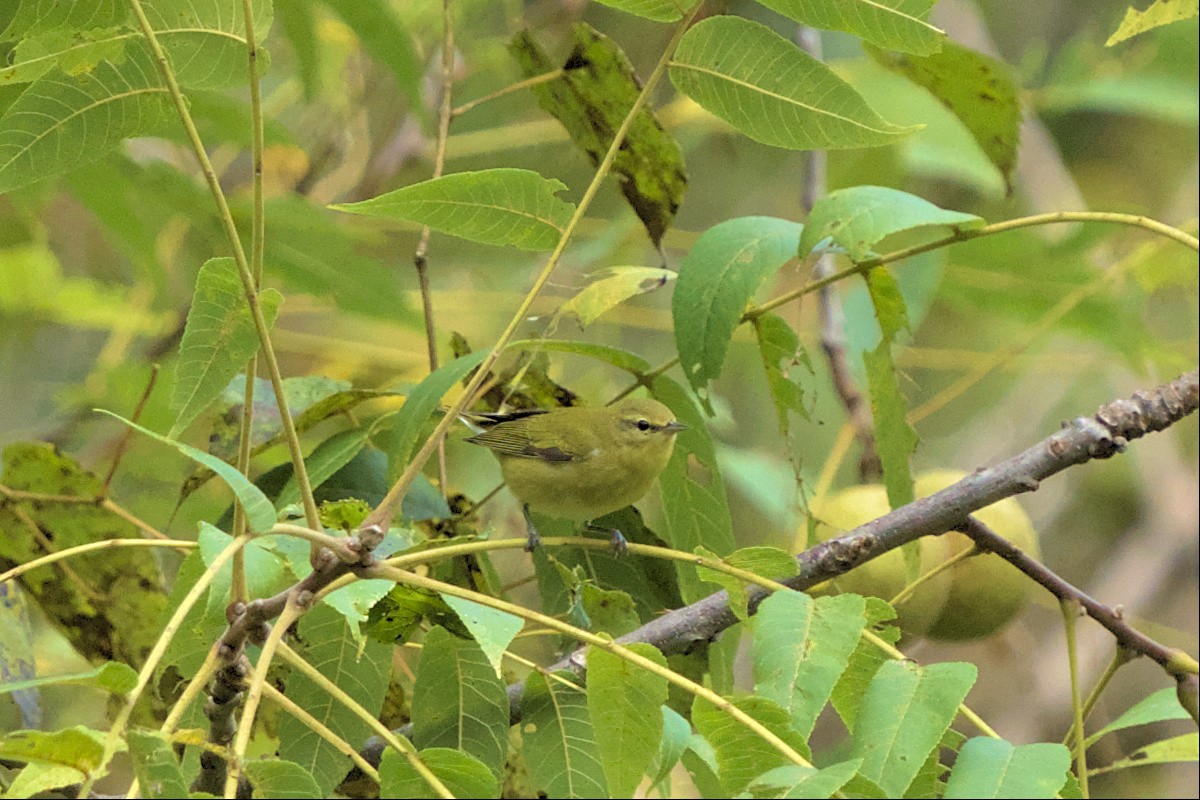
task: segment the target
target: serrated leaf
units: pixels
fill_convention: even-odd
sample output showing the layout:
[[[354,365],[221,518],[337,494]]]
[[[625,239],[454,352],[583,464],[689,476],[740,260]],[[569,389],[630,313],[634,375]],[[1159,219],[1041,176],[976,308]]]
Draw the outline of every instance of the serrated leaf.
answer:
[[[1179,702],[1175,688],[1165,688],[1155,692],[1144,698],[1107,725],[1086,738],[1086,743],[1089,747],[1104,736],[1115,731],[1166,720],[1187,719],[1189,715]]]
[[[593,645],[588,649],[587,700],[598,752],[611,794],[616,797],[632,796],[658,752],[663,730],[663,718],[660,708],[669,695],[666,677],[652,673]],[[646,643],[628,644],[628,648],[666,669],[666,660],[654,646]]]
[[[612,40],[581,21],[572,27],[572,49],[563,63],[552,62],[528,32],[519,33],[508,46],[527,78],[542,75],[561,67],[565,73],[555,80],[530,87],[541,108],[563,124],[575,145],[587,153],[594,167],[603,160],[615,136],[641,93],[641,83],[624,53]],[[657,246],[670,226],[683,198],[687,180],[682,152],[677,142],[659,123],[649,106],[643,106],[632,120],[609,171],[618,179],[622,192]],[[656,0],[636,0],[628,5],[649,6]]]
[[[104,409],[96,409],[97,412],[107,415],[146,435],[174,448],[182,454],[214,471],[218,475],[228,484],[245,509],[248,522],[252,531],[259,532],[265,531],[274,525],[276,517],[274,508],[265,495],[239,471],[229,464],[214,456],[163,436]]]
[[[325,797],[312,775],[302,767],[294,762],[277,759],[247,761],[245,767],[246,773],[254,788],[252,798],[272,798],[304,800],[308,798],[320,798]]]
[[[756,694],[772,700],[789,712],[793,728],[805,737],[811,734],[817,718],[824,707],[856,648],[865,624],[865,602],[862,597],[850,594],[813,599],[805,593],[775,592],[760,605],[753,622],[753,663]]]
[[[984,225],[984,220],[978,216],[943,209],[917,196],[897,190],[878,186],[856,186],[831,192],[815,204],[800,238],[798,253],[802,259],[822,243],[828,241],[855,262],[863,261],[876,255],[872,248],[886,237],[903,231],[932,226],[948,227],[953,231],[974,229]]]
[[[891,797],[901,797],[916,776],[931,750],[937,746],[977,677],[975,665],[967,663],[943,663],[923,667],[910,662],[888,661],[879,668],[867,689],[857,716],[852,739],[851,756],[863,758],[861,775],[877,784]]]
[[[610,796],[603,767],[599,759],[593,727],[589,717],[587,699],[584,693],[538,672],[533,672],[527,677],[522,703],[522,730],[524,745],[522,752],[531,778],[536,789],[545,796],[556,798],[606,798]],[[570,672],[554,673],[569,680],[576,680]]]
[[[438,625],[426,634],[412,699],[413,742],[420,749],[443,747],[461,750],[475,757],[498,777],[503,767],[509,723],[509,705],[504,685],[478,643],[456,637]]]
[[[780,431],[785,440],[789,437],[791,428],[790,414],[796,413],[807,420],[808,412],[804,405],[805,392],[799,377],[792,375],[793,368],[802,363],[811,375],[812,369],[807,354],[800,344],[799,338],[790,325],[773,312],[755,317],[752,321],[768,385],[775,408]]]
[[[1200,2],[1196,0],[1156,0],[1151,5],[1143,10],[1132,7],[1127,8],[1125,15],[1117,29],[1104,44],[1110,47],[1147,31],[1175,22],[1195,18],[1200,12]]]
[[[130,17],[129,5],[121,0],[20,0],[9,23],[0,33],[0,41],[10,41],[46,31],[79,31],[115,25],[125,21]]]
[[[4,694],[49,686],[63,685],[84,686],[115,694],[124,695],[133,689],[137,680],[137,674],[127,663],[108,661],[87,672],[50,676],[17,681],[5,680],[0,685],[0,695]]]
[[[644,18],[660,22],[667,22],[679,20],[695,6],[694,0],[597,0],[605,5]]]
[[[854,775],[861,764],[861,760],[853,759],[821,769],[800,766],[791,764],[769,770],[756,778],[748,787],[748,794],[752,797],[793,798],[828,798],[838,792]]]
[[[442,594],[442,599],[458,616],[495,670],[497,678],[502,678],[503,655],[513,640],[524,626],[524,620],[512,614],[452,595]]]
[[[883,66],[905,76],[928,91],[953,113],[970,133],[983,152],[1001,173],[1010,192],[1012,188],[1011,178],[1016,165],[1021,119],[1020,89],[1009,66],[950,40],[946,40],[941,52],[923,56],[881,52],[869,47],[868,52]]]
[[[370,640],[360,643],[355,641],[343,616],[337,611],[322,604],[315,607],[303,616],[298,623],[298,636],[306,645],[302,654],[320,673],[340,687],[371,714],[379,715],[391,670],[391,646]],[[350,759],[321,738],[305,724],[287,714],[279,722],[279,758],[294,762],[314,777],[322,796],[328,797],[352,766]],[[364,721],[312,681],[297,672],[288,677],[287,696],[346,741],[360,743],[370,734],[370,728]]]
[[[728,797],[733,797],[743,790],[757,777],[768,770],[794,763],[774,746],[727,713],[706,700],[696,696],[692,710],[692,722],[696,729],[711,745],[715,753],[721,784]],[[807,754],[808,749],[803,739],[791,727],[788,713],[771,700],[756,696],[722,698],[762,724],[803,756]]]
[[[823,64],[759,23],[731,16],[715,16],[695,24],[682,39],[669,66],[671,80],[680,91],[751,138],[762,143],[792,149],[833,149],[885,145],[917,129],[896,126],[880,118],[855,90]]]
[[[831,704],[851,733],[855,727],[857,716],[868,686],[879,668],[889,657],[884,651],[863,637],[858,644],[830,697]],[[872,597],[865,597],[866,625],[876,636],[893,645],[899,641],[901,630],[887,622],[896,620],[896,611],[885,601]]]
[[[495,775],[477,759],[467,753],[448,748],[429,748],[419,752],[418,757],[442,782],[454,797],[487,799],[500,797],[500,785]],[[412,766],[406,757],[389,747],[384,753],[379,769],[380,775],[380,793],[382,797],[399,798],[439,798],[428,783]]]
[[[574,205],[554,196],[568,187],[557,180],[544,178],[535,172],[521,169],[499,168],[470,172],[455,173],[404,187],[364,201],[330,206],[345,212],[418,223],[439,231],[473,241],[499,246],[509,244],[528,250],[549,250],[555,247],[574,211]]]
[[[143,794],[146,798],[180,798],[188,796],[189,782],[185,777],[170,741],[159,732],[134,729],[129,732],[129,747],[136,776]]]
[[[692,552],[710,558],[717,558],[729,566],[748,571],[760,577],[772,579],[782,579],[797,575],[800,569],[794,557],[782,549],[766,546],[753,546],[739,549],[722,558],[700,546]],[[738,577],[703,566],[698,564],[697,571],[702,581],[718,584],[728,592],[730,609],[742,620],[748,617],[748,599],[744,581]]]
[[[689,393],[673,379],[661,376],[652,384],[651,395],[671,409],[676,419],[689,427],[676,435],[676,442],[671,458],[659,479],[665,519],[664,537],[674,549],[692,552],[700,545],[720,556],[735,550],[731,518],[713,443],[708,435],[703,414]],[[675,561],[680,593],[685,602],[694,602],[708,593],[701,584],[694,566]]]
[[[720,374],[732,336],[748,303],[763,282],[794,256],[803,228],[800,224],[770,217],[742,217],[719,223],[703,233],[681,261],[672,303],[676,343],[682,367],[691,385],[699,392]]]
[[[937,0],[758,0],[762,4],[798,22],[820,28],[850,33],[878,46],[920,55],[925,55],[937,52],[946,40],[945,34],[927,22],[929,11]]]
[[[1071,754],[1063,745],[1055,743],[1043,743],[1015,746],[1007,741],[985,737],[971,738],[961,749],[947,781],[944,798],[1000,798],[1004,797],[1037,798],[1054,798],[1063,786],[1071,763]]]
[[[218,397],[229,383],[258,351],[260,344],[254,320],[247,304],[238,267],[233,257],[211,258],[200,268],[181,343],[171,404],[177,415],[169,436],[175,438]],[[273,325],[282,297],[276,290],[268,289],[260,293],[260,304],[268,329]]]
[[[573,315],[581,327],[586,328],[599,317],[633,297],[660,289],[677,277],[676,273],[660,268],[633,266],[618,266],[608,268],[595,280],[561,306],[556,315]]]
[[[1154,742],[1139,749],[1126,758],[1121,759],[1106,766],[1089,772],[1093,775],[1101,774],[1143,765],[1185,762],[1195,763],[1200,756],[1200,734],[1193,732]]]

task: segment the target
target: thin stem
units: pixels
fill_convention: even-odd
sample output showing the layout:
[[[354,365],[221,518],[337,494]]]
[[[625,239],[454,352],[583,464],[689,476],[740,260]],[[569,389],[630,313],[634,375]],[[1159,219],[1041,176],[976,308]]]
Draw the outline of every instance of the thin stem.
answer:
[[[170,537],[134,515],[122,506],[109,498],[105,498],[100,504],[100,507],[128,522],[143,532],[160,541],[175,541]]]
[[[451,117],[455,118],[472,110],[478,106],[509,94],[549,82],[558,79],[566,74],[566,70],[560,68],[552,71],[521,80],[481,97],[464,103],[452,109],[450,113]]]
[[[1104,672],[1093,687],[1083,706],[1083,717],[1085,721],[1097,703],[1101,694],[1111,681],[1120,667],[1129,662],[1136,654],[1118,644]],[[1076,729],[1073,721],[1062,741],[1064,746],[1070,745]]]
[[[381,780],[378,771],[349,744],[346,740],[339,736],[305,710],[268,682],[263,682],[263,694],[353,761],[356,766],[366,775],[377,783]],[[257,671],[252,670],[252,676]]]
[[[549,279],[578,226],[608,173],[633,122],[663,75],[670,57],[703,4],[698,3],[695,9],[680,22],[658,62],[619,128],[607,152],[545,265],[510,321],[457,400],[446,413],[380,504],[367,518],[360,529],[360,534],[369,531],[372,538],[382,538],[395,514],[396,509],[420,470],[442,440],[447,431],[485,380],[505,347],[526,318],[533,303]]]
[[[110,466],[102,482],[100,495],[106,497],[112,480],[127,449],[132,436],[134,432],[132,427],[126,426],[119,441]],[[158,364],[152,364],[149,378],[129,420],[136,423],[139,419],[152,392],[155,387],[160,368]]]
[[[926,583],[933,578],[964,560],[980,553],[976,547],[969,547],[935,566],[921,575],[904,588],[887,602],[894,607],[910,598],[920,586]]]
[[[288,445],[308,525],[315,530],[320,530],[320,520],[305,467],[303,452],[283,389],[281,374],[255,285],[254,277],[224,193],[204,147],[174,73],[139,0],[128,0],[142,32],[154,56],[157,67],[175,106],[207,184],[216,204],[222,226],[231,247],[243,286],[244,293],[253,319],[280,413],[282,432]]]
[[[203,693],[209,681],[220,666],[222,662],[218,647],[214,644],[209,650],[205,660],[188,683],[180,697],[172,707],[166,718],[160,727],[160,732],[167,735],[172,734],[178,727],[191,704]]]
[[[304,539],[308,541],[316,548],[326,548],[333,552],[342,562],[352,564],[358,563],[361,559],[360,552],[355,549],[354,540],[346,537],[333,536],[322,532],[314,531],[305,527],[286,523],[278,523],[264,533],[259,535],[282,534]]]
[[[198,543],[184,540],[114,539],[106,539],[64,549],[15,566],[9,570],[0,574],[0,585],[28,572],[70,557],[100,550],[124,547],[148,547],[153,548],[170,547],[182,550],[190,550],[198,547]]]
[[[1081,794],[1084,799],[1089,797],[1086,738],[1083,717],[1083,708],[1080,696],[1077,645],[1077,622],[1082,610],[1078,602],[1072,599],[1061,601],[1060,606],[1064,622],[1071,687],[1071,702],[1074,719],[1073,723],[1075,752],[1076,772]]]

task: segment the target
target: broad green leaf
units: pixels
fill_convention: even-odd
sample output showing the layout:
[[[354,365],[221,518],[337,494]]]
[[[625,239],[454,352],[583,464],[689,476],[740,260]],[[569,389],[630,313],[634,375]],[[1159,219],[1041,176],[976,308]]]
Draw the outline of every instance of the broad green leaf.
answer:
[[[420,749],[443,747],[461,750],[478,759],[495,775],[499,776],[503,768],[509,724],[509,705],[504,685],[478,643],[473,640],[458,638],[436,625],[426,636],[412,696],[413,742]]]
[[[1016,164],[1021,122],[1020,89],[1007,65],[948,39],[940,52],[923,56],[881,52],[868,47],[871,55],[884,66],[905,76],[931,93],[960,120],[989,159],[1001,173],[1010,192],[1012,188],[1011,177]]]
[[[867,274],[868,289],[883,336],[877,348],[871,352],[864,352],[877,447],[883,467],[889,501],[893,508],[912,503],[914,496],[909,459],[917,444],[917,435],[907,420],[907,404],[901,392],[891,349],[898,334],[908,326],[904,302],[895,280],[885,268],[875,268]]]
[[[130,47],[122,63],[102,61],[91,71],[76,77],[53,71],[33,82],[8,109],[0,120],[0,194],[101,158],[125,138],[155,132],[171,117],[172,104],[160,82],[153,60],[144,47]]]
[[[276,521],[275,509],[265,495],[234,467],[214,456],[182,443],[163,436],[104,409],[95,409],[100,413],[107,415],[160,442],[171,446],[187,457],[211,469],[229,485],[245,510],[251,530],[261,532],[270,528]]]
[[[790,713],[792,727],[805,737],[811,734],[814,725],[856,648],[865,623],[865,601],[858,595],[848,594],[813,599],[806,594],[788,591],[774,593],[761,604],[753,621],[753,663],[756,694],[774,701]]]
[[[459,617],[494,669],[497,677],[502,678],[503,655],[516,636],[524,626],[523,619],[512,614],[448,594],[442,594],[442,599]]]
[[[285,571],[284,560],[276,553],[268,549],[258,540],[251,540],[244,545],[242,550],[244,558],[248,596],[252,598],[268,597],[285,587],[289,581]],[[200,555],[205,566],[211,566],[215,560],[233,541],[232,536],[202,520],[198,537]],[[227,561],[212,582],[208,597],[209,614],[218,615],[228,604],[229,590],[232,579],[232,564]]]
[[[314,490],[318,488],[359,454],[366,444],[370,431],[366,427],[337,433],[324,441],[305,459],[306,470],[311,485]],[[300,502],[299,484],[293,472],[275,500],[275,508],[281,509],[290,504]]]
[[[584,329],[605,313],[633,297],[660,289],[677,277],[676,273],[660,268],[633,266],[618,266],[608,268],[601,273],[601,277],[591,283],[560,307],[556,315],[573,315]]]
[[[135,773],[144,797],[151,798],[180,798],[188,796],[189,785],[170,741],[157,731],[134,729],[129,732],[128,742]]]
[[[111,659],[140,667],[161,633],[160,617],[167,604],[161,571],[154,554],[145,549],[117,548],[75,556],[68,562],[84,585],[65,575],[58,564],[31,571],[20,577],[21,587],[76,650],[93,663]],[[137,528],[94,503],[68,503],[19,502],[0,505],[0,572],[42,556],[46,551],[15,512],[22,511],[60,550],[107,539],[142,539]],[[93,499],[103,495],[102,480],[53,446],[38,442],[14,442],[3,449],[0,483],[13,490]],[[11,594],[4,602],[15,602]]]
[[[1109,37],[1105,44],[1110,47],[1145,32],[1175,22],[1195,18],[1200,12],[1200,2],[1196,0],[1156,0],[1150,6],[1142,10],[1132,7],[1127,8],[1125,15],[1116,31]]]
[[[588,649],[587,700],[598,752],[612,797],[631,797],[659,751],[663,730],[662,704],[667,700],[668,686],[666,678],[634,665],[603,649],[593,646]],[[653,645],[642,643],[627,645],[634,652],[666,668],[667,661]]]
[[[322,604],[315,607],[303,616],[298,623],[298,638],[306,644],[302,656],[323,675],[341,688],[372,715],[379,715],[391,672],[391,646],[368,639],[360,644],[352,636],[347,622],[339,612]],[[314,777],[322,797],[328,797],[351,768],[352,762],[303,723],[287,714],[279,722],[279,758],[294,762]],[[369,736],[370,728],[363,720],[302,674],[293,672],[288,678],[287,696],[348,742],[361,743]]]
[[[640,626],[641,620],[637,612],[637,605],[634,599],[629,593],[618,590],[604,590],[589,581],[581,585],[579,591],[581,608],[589,622],[588,629],[594,632],[601,632],[613,637],[618,637],[631,632]]]
[[[700,545],[722,557],[735,549],[731,518],[713,443],[708,435],[703,414],[690,394],[676,381],[661,375],[652,385],[651,394],[671,409],[677,419],[689,427],[678,433],[671,459],[659,479],[665,515],[664,537],[674,549],[692,552]],[[675,561],[680,593],[685,602],[694,602],[709,593],[701,584],[694,566]]]
[[[781,549],[767,546],[755,546],[739,549],[722,558],[700,546],[693,552],[709,558],[718,558],[729,566],[748,571],[760,577],[772,579],[782,579],[797,575],[799,570],[798,564],[792,555]],[[738,577],[703,566],[697,566],[698,575],[702,581],[718,584],[728,592],[730,609],[742,620],[748,617],[748,600],[745,582]]]
[[[142,5],[181,87],[201,89],[215,89],[244,84],[248,79],[245,26],[242,3],[231,0],[149,0]],[[272,0],[254,0],[251,4],[260,73],[265,70],[270,58],[262,46],[268,36],[272,20]]]
[[[753,318],[752,322],[769,388],[775,408],[780,431],[785,440],[789,437],[791,428],[790,414],[795,413],[806,419],[809,415],[804,404],[805,391],[799,377],[792,374],[793,368],[802,364],[811,375],[813,371],[806,352],[800,344],[799,338],[790,325],[773,312]]]
[[[599,360],[637,376],[650,371],[651,365],[643,358],[620,348],[589,342],[569,340],[536,339],[512,341],[506,349],[512,350],[523,349],[538,349],[550,352],[558,352],[585,356]]]
[[[759,0],[760,3],[798,22],[819,28],[848,32],[878,46],[919,55],[925,55],[937,52],[946,40],[945,33],[926,22],[929,12],[936,0]]]
[[[863,758],[862,776],[874,782],[890,796],[900,797],[913,781],[932,749],[938,745],[977,676],[976,666],[968,663],[943,663],[923,667],[910,662],[888,661],[879,668],[867,689],[857,716],[852,739],[851,756]]]
[[[542,75],[561,67],[565,73],[558,79],[530,87],[541,108],[564,125],[574,144],[586,153],[595,167],[603,160],[615,136],[641,93],[641,83],[624,53],[612,40],[581,21],[572,27],[572,48],[564,62],[551,61],[528,32],[519,33],[508,47],[527,78]],[[677,142],[660,124],[647,104],[636,113],[610,168],[626,198],[657,246],[670,225],[683,198],[687,180],[682,152]],[[656,0],[633,0],[636,5],[648,5]]]
[[[752,781],[748,788],[749,795],[753,797],[798,798],[829,798],[845,785],[854,775],[861,764],[861,760],[853,759],[821,769],[803,767],[791,764],[769,770]]]
[[[421,81],[424,74],[424,63],[416,51],[412,35],[405,27],[404,22],[391,5],[385,2],[363,2],[359,0],[323,0],[324,4],[330,7],[340,16],[359,38],[365,51],[373,58],[389,69],[396,78],[397,85],[407,101],[407,110],[419,112],[424,109],[421,92]]]
[[[701,393],[709,381],[719,376],[733,332],[739,324],[747,304],[764,281],[794,257],[804,227],[797,223],[768,217],[743,217],[719,223],[703,233],[681,261],[672,303],[676,343],[682,368],[692,386]]]
[[[5,798],[25,798],[42,797],[43,793],[80,783],[86,778],[84,773],[73,767],[42,762],[26,764],[12,779],[4,795]]]
[[[8,25],[0,31],[0,41],[10,41],[46,31],[81,31],[115,25],[126,21],[131,16],[128,3],[121,0],[17,0],[17,7]]]
[[[248,360],[258,352],[260,341],[244,292],[237,265],[232,257],[208,259],[199,271],[192,303],[182,337],[171,404],[178,415],[168,436],[175,439],[219,396],[234,376],[244,369]],[[283,297],[276,291],[268,289],[260,293],[261,310],[269,330],[273,324]]]
[[[254,787],[253,798],[278,798],[285,800],[292,798],[299,800],[325,797],[313,776],[302,767],[294,762],[278,759],[248,760],[245,766],[247,776]]]
[[[1117,761],[1104,767],[1089,771],[1094,775],[1145,765],[1182,762],[1195,763],[1200,756],[1200,734],[1192,732],[1171,738],[1154,742],[1139,749],[1128,757]]]
[[[84,686],[119,695],[124,695],[133,689],[137,680],[137,674],[127,663],[108,661],[87,672],[41,677],[18,681],[5,680],[0,686],[0,694],[50,686],[65,685]]]
[[[554,248],[574,210],[574,205],[555,197],[567,187],[558,180],[544,178],[530,170],[497,168],[472,172],[454,173],[398,189],[368,200],[330,206],[336,210],[421,224],[438,231],[485,244],[498,245],[510,244],[526,250],[549,250]]]
[[[1164,688],[1147,696],[1110,723],[1087,737],[1086,742],[1089,747],[1104,736],[1115,731],[1161,721],[1177,719],[1187,719],[1189,715],[1179,702],[1175,688]]]
[[[674,86],[712,113],[730,123],[752,139],[770,145],[799,150],[867,147],[888,144],[917,129],[896,126],[880,118],[855,90],[823,64],[759,23],[731,16],[715,16],[699,22],[685,34],[668,69]]]
[[[858,263],[876,255],[872,248],[886,237],[903,231],[932,226],[943,226],[955,231],[982,227],[984,220],[974,215],[942,209],[923,199],[902,191],[878,186],[857,186],[834,191],[817,201],[800,236],[799,254],[802,258],[827,241]]]
[[[29,763],[38,763],[70,768],[89,776],[100,764],[103,754],[104,734],[83,726],[76,727],[50,732],[32,730],[14,731],[0,738],[0,758]]]
[[[1063,745],[1055,743],[1043,743],[1015,746],[1006,741],[984,737],[971,738],[961,749],[947,782],[944,797],[950,798],[1054,798],[1063,786],[1071,763],[1071,754]]]
[[[421,381],[409,394],[404,404],[391,421],[389,426],[394,436],[389,456],[393,464],[406,466],[415,448],[419,435],[447,392],[482,362],[487,355],[487,351],[479,351],[461,357],[440,367]]]
[[[699,792],[702,798],[724,798],[730,796],[721,788],[715,751],[706,739],[697,733],[690,736],[687,748],[681,757],[681,761]]]
[[[388,593],[395,584],[391,580],[381,579],[360,579],[349,585],[330,593],[323,601],[341,613],[348,623],[351,634],[355,641],[359,642],[364,637],[359,624],[367,621],[371,610],[378,601]]]
[[[683,14],[689,12],[695,5],[695,0],[597,0],[603,4],[637,16],[660,22],[671,22],[682,18]]]
[[[651,786],[657,786],[669,777],[671,772],[682,757],[692,734],[690,723],[681,715],[665,704],[660,709],[663,720],[660,746],[649,772]]]
[[[733,797],[743,790],[757,777],[768,770],[794,763],[773,745],[766,742],[742,723],[704,699],[696,696],[692,710],[692,722],[696,729],[711,745],[715,753],[721,784],[728,797]],[[763,725],[803,756],[808,756],[808,749],[802,737],[790,728],[790,718],[785,710],[767,698],[755,696],[724,697],[724,699]]]
[[[500,785],[496,776],[477,759],[467,753],[449,748],[429,748],[419,752],[419,758],[442,782],[454,797],[487,799],[500,797]],[[440,798],[414,768],[406,757],[392,748],[388,748],[384,753],[379,767],[380,777],[380,796],[392,798]]]
[[[0,80],[12,85],[31,82],[57,67],[68,76],[78,76],[92,71],[103,59],[118,63],[124,59],[126,42],[131,36],[126,28],[97,28],[72,32],[54,31],[44,32],[22,39],[12,51],[5,66],[0,67]]]
[[[587,697],[584,693],[555,679],[561,677],[569,681],[577,681],[577,676],[567,672],[556,673],[550,678],[538,672],[533,672],[527,677],[522,703],[522,730],[524,745],[522,752],[536,791],[552,798],[606,798],[610,796],[606,781],[604,768],[600,760],[593,726],[589,718]]]

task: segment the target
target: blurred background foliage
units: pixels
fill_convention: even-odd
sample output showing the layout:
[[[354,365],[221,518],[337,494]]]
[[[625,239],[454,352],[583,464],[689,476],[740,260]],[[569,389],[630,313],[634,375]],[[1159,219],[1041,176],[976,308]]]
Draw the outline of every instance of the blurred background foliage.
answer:
[[[263,93],[266,114],[267,282],[286,295],[273,336],[287,376],[322,375],[369,389],[402,389],[428,373],[413,257],[418,229],[325,210],[429,178],[435,126],[442,4],[426,0],[395,0],[377,13],[350,0],[276,0]],[[1103,402],[1170,379],[1198,362],[1195,254],[1138,230],[1057,225],[991,237],[911,259],[892,270],[908,300],[913,332],[896,354],[910,408],[919,410],[914,473],[939,466],[969,470],[1015,452]],[[888,121],[927,127],[891,146],[829,153],[829,189],[865,184],[893,187],[993,221],[1034,213],[1087,208],[1140,214],[1194,231],[1197,212],[1197,27],[1195,19],[1105,48],[1127,5],[1122,1],[1022,3],[944,0],[930,18],[953,39],[1009,63],[1022,88],[1024,121],[1013,192],[957,120],[932,97],[867,58],[853,36],[823,33],[824,56]],[[51,441],[102,475],[123,431],[91,408],[130,413],[157,363],[163,368],[141,423],[161,432],[168,428],[173,359],[199,265],[226,250],[217,218],[178,129],[166,129],[163,138],[131,140],[118,156],[0,197],[0,446],[31,439]],[[1064,577],[1124,611],[1159,640],[1194,653],[1197,648],[1197,423],[1194,417],[1137,444],[1124,456],[1066,472],[1022,500],[1041,533],[1045,561]],[[810,299],[781,309],[816,365],[804,388],[811,419],[794,423],[792,442],[781,440],[750,330],[739,331],[713,397],[712,432],[717,442],[739,545],[790,545],[801,518],[796,475],[804,492],[856,483],[856,453],[828,459],[845,418],[820,357],[815,304]],[[664,83],[655,99],[658,116],[684,149],[690,185],[663,248],[672,268],[700,232],[725,219],[756,214],[799,220],[803,154],[762,146],[740,136]],[[981,665],[972,705],[1011,741],[1047,740],[1062,735],[1071,710],[1058,607],[1045,597],[1000,636],[968,645],[915,644],[909,654],[923,661],[966,659]],[[670,32],[592,2],[456,2],[455,104],[479,98],[522,78],[506,43],[525,28],[557,59],[575,20],[584,19],[616,40],[644,77]],[[434,235],[428,256],[440,350],[446,359],[455,333],[477,348],[489,347],[529,286],[541,257]],[[517,91],[455,117],[447,146],[447,172],[521,166],[563,181],[576,201],[594,169],[527,92]],[[607,266],[659,266],[659,255],[609,179],[519,337],[544,335],[556,310]],[[135,439],[112,488],[132,512],[181,537],[222,514],[229,498],[213,481],[175,509],[189,464],[148,439]],[[188,92],[194,113],[240,224],[250,225],[249,105],[240,90]],[[560,319],[555,335],[624,347],[656,364],[674,355],[668,284],[619,306],[585,329]],[[1093,781],[1096,795],[1186,796],[1197,783],[1193,766],[1143,767]],[[589,403],[603,402],[627,385],[616,369],[550,354],[550,375]],[[499,478],[492,458],[455,438],[447,444],[450,488],[481,499]],[[841,286],[852,367],[880,336],[864,287],[855,280]],[[45,727],[100,723],[104,709],[85,688],[59,687],[44,697]],[[1141,697],[1162,675],[1152,663],[1122,670],[1095,717],[1106,721]],[[79,670],[79,656],[35,619],[39,674]],[[1085,625],[1082,653],[1086,683],[1111,656],[1111,637]],[[506,494],[485,515],[497,535],[516,535],[520,514]],[[791,36],[795,25],[752,3],[733,0],[728,8]],[[1160,736],[1137,728],[1113,738],[1114,758]],[[497,556],[497,571],[512,581],[529,572],[523,556]],[[785,270],[764,296],[802,285],[808,276]],[[384,396],[353,411],[367,417],[399,406]],[[287,459],[278,445],[255,462],[262,473]],[[308,434],[318,442],[344,424],[335,416]],[[0,698],[0,728],[16,724],[16,708]],[[1058,304],[1083,286],[1094,289],[1064,314]],[[205,446],[206,422],[193,428],[190,443]],[[11,87],[0,87],[0,111],[16,97]],[[926,404],[968,376],[967,388]]]

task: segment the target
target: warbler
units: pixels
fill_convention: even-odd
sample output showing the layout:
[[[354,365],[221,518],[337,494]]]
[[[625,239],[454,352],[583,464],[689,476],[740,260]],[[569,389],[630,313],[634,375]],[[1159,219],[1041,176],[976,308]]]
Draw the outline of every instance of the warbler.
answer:
[[[630,398],[606,407],[570,407],[551,410],[525,410],[509,413],[468,415],[463,420],[479,433],[465,440],[489,448],[498,459],[507,485],[522,505],[528,536],[525,549],[530,552],[539,545],[539,535],[530,517],[530,508],[550,516],[585,523],[588,529],[610,532],[613,550],[618,554],[625,553],[628,544],[620,530],[596,527],[590,521],[635,503],[648,492],[670,459],[677,433],[687,427],[676,420],[670,409],[656,400]]]

